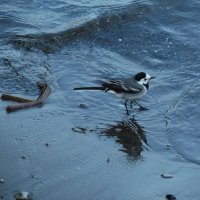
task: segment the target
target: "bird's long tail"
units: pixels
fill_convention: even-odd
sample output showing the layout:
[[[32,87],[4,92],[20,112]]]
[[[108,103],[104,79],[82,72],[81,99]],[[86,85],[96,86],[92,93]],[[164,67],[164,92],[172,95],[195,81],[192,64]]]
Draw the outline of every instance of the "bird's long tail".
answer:
[[[97,86],[95,87],[79,87],[73,89],[75,90],[105,90],[106,88],[102,86]]]

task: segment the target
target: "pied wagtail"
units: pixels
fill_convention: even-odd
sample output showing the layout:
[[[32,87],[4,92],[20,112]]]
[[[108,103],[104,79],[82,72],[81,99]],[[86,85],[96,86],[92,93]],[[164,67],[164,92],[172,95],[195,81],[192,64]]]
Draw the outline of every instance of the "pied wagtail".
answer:
[[[132,103],[134,102],[139,106],[140,106],[139,110],[147,110],[149,109],[145,108],[139,104],[136,100],[146,94],[149,88],[149,81],[156,77],[152,77],[146,73],[142,72],[140,72],[135,75],[129,78],[124,79],[112,80],[105,82],[102,83],[101,86],[93,87],[78,87],[73,89],[76,90],[101,90],[106,92],[110,92],[114,93],[119,97],[125,100],[125,106],[127,114],[129,115],[129,111],[127,105],[128,101],[131,101],[130,108],[132,108]]]

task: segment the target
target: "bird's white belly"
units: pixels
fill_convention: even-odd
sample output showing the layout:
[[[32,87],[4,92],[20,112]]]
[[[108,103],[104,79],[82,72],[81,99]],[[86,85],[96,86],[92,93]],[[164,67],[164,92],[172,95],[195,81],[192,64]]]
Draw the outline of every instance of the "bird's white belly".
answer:
[[[147,93],[147,89],[145,87],[144,90],[140,91],[142,92],[134,93],[115,93],[115,95],[116,95],[120,98],[131,101],[136,100],[140,98],[146,94]]]

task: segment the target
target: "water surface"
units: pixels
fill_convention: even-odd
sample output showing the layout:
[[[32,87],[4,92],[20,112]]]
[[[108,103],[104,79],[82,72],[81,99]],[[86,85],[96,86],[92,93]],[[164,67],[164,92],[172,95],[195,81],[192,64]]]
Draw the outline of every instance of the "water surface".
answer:
[[[36,98],[39,93],[36,83],[40,81],[47,82],[53,90],[43,107],[14,113],[6,114],[4,108],[12,102],[1,102],[1,138],[0,142],[1,158],[0,178],[5,178],[5,184],[0,185],[0,193],[5,199],[12,198],[15,191],[24,190],[32,192],[34,199],[135,199],[163,199],[168,192],[176,195],[178,199],[194,199],[199,193],[198,185],[200,184],[199,169],[200,160],[199,105],[200,83],[199,79],[200,73],[199,66],[200,56],[200,18],[199,14],[200,4],[197,0],[189,1],[114,1],[84,1],[76,2],[68,0],[53,1],[45,1],[32,0],[26,1],[0,1],[0,42],[1,46],[0,63],[0,92]],[[126,115],[123,101],[110,94],[94,91],[77,92],[72,89],[78,86],[96,86],[103,79],[123,77],[129,76],[140,71],[144,71],[157,78],[151,82],[150,89],[146,97],[141,99],[141,103],[151,110],[140,113],[135,106],[130,116]],[[175,177],[170,180],[164,180],[160,177],[160,173],[172,173]],[[87,108],[81,108],[79,104],[85,104]],[[21,156],[26,156],[25,160],[21,160]]]

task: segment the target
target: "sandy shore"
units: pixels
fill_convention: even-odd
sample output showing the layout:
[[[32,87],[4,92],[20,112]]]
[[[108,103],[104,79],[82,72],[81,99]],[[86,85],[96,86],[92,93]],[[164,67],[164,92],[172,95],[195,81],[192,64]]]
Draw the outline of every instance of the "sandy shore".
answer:
[[[124,200],[137,199],[143,200],[150,199],[158,200],[165,199],[165,194],[174,194],[179,199],[195,200],[198,191],[200,175],[198,166],[183,160],[170,149],[168,149],[164,146],[156,151],[150,149],[146,149],[141,153],[141,158],[135,161],[126,158],[131,158],[126,152],[118,151],[123,145],[115,142],[116,138],[96,135],[90,132],[80,133],[73,131],[74,123],[71,119],[69,114],[53,114],[53,110],[50,97],[46,104],[43,108],[35,108],[28,110],[7,114],[4,109],[9,103],[5,102],[1,102],[0,107],[1,123],[0,150],[1,154],[0,161],[0,178],[4,180],[4,183],[0,184],[0,196],[4,199],[12,199],[16,191],[27,191],[32,193],[32,198],[36,200],[47,200],[66,199],[81,200],[103,199],[107,200],[112,199]],[[166,173],[173,175],[173,178],[162,178],[160,175]],[[192,185],[189,189],[187,188]]]

